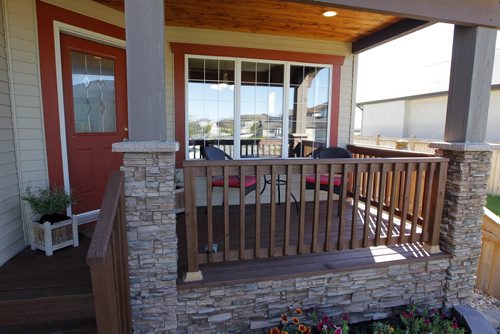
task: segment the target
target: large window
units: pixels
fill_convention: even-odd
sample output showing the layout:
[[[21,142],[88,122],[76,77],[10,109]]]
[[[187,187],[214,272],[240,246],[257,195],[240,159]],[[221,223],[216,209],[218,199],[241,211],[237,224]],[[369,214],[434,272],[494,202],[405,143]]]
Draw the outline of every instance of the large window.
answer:
[[[234,158],[257,158],[302,157],[310,155],[315,148],[325,147],[327,143],[330,108],[331,74],[331,66],[247,59],[221,58],[187,56],[187,127],[186,131],[188,147],[187,159],[200,159],[202,146],[217,146]]]

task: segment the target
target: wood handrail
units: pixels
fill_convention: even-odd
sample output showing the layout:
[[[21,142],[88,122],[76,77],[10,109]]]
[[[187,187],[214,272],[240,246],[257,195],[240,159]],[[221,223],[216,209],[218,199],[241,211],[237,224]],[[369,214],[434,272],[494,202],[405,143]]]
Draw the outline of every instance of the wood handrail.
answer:
[[[128,269],[128,252],[125,215],[124,176],[122,172],[114,171],[109,177],[99,215],[88,252],[86,261],[90,268],[98,333],[125,334],[132,332],[129,276]]]
[[[350,144],[351,145],[347,145],[347,149],[352,153],[384,158],[388,158],[409,157],[407,158],[416,157],[434,157],[434,155],[429,153],[417,152],[408,151],[386,148],[381,148],[377,146],[370,146]]]
[[[86,262],[89,266],[95,263],[102,263],[110,246],[110,242],[113,230],[113,225],[115,217],[117,213],[120,196],[123,190],[123,185],[124,177],[122,172],[114,171],[109,177],[101,207],[93,235],[87,255]]]

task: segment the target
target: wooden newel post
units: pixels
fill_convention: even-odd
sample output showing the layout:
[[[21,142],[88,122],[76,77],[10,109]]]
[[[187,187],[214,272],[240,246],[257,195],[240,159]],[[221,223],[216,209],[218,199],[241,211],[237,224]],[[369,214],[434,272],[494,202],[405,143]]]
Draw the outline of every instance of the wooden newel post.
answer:
[[[195,196],[196,190],[196,182],[195,169],[191,167],[184,167],[185,193],[184,192],[185,200],[185,213],[186,229],[187,251],[187,266],[188,270],[184,276],[184,281],[186,282],[202,280],[203,278],[201,271],[199,270],[198,257],[198,242],[197,221]]]
[[[447,176],[448,162],[439,162],[433,176],[432,196],[431,201],[431,212],[429,224],[429,231],[430,235],[428,240],[424,246],[431,253],[439,252],[440,250],[439,246],[441,222],[443,212],[445,189]]]

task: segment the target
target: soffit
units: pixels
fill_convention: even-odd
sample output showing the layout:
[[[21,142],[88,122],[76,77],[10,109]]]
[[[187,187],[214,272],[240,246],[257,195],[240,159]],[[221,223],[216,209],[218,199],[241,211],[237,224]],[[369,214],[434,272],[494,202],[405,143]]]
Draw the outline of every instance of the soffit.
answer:
[[[298,2],[279,0],[181,0],[165,0],[165,25],[172,26],[231,31],[296,37],[352,43],[379,31],[400,21],[400,17],[388,15]],[[117,10],[124,11],[124,0],[93,0],[97,2]],[[337,11],[338,15],[332,18],[323,17],[322,13],[327,10]]]

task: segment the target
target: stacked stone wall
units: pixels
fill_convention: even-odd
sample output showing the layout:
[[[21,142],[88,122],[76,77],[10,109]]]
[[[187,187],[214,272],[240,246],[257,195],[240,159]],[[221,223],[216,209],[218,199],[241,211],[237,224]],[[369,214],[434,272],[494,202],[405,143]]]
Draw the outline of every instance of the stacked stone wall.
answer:
[[[253,332],[262,333],[262,328],[278,325],[280,315],[292,308],[300,307],[305,310],[316,309],[339,320],[343,313],[349,313],[352,322],[384,318],[390,315],[395,309],[413,302],[431,307],[442,307],[444,300],[444,288],[446,273],[449,263],[449,259],[441,259],[403,264],[398,264],[377,268],[336,273],[310,277],[279,280],[266,280],[253,283],[229,285],[225,286],[188,289],[180,287],[178,291],[178,305],[177,309],[178,333],[246,333]]]
[[[491,151],[465,151],[440,149],[436,154],[449,159],[448,171],[446,184],[441,231],[440,246],[442,250],[451,253],[450,267],[447,272],[447,277],[445,291],[445,302],[449,306],[467,302],[475,285],[476,274],[481,248],[481,242],[482,234],[481,229],[486,201],[486,191],[490,171]]]
[[[176,143],[145,142],[141,143],[125,142],[112,145],[114,151],[125,152],[122,169],[125,177],[125,191],[127,232],[129,255],[128,254],[132,316],[134,333],[176,333],[177,321],[176,317],[177,297],[177,250],[176,219],[174,207],[174,171]]]

